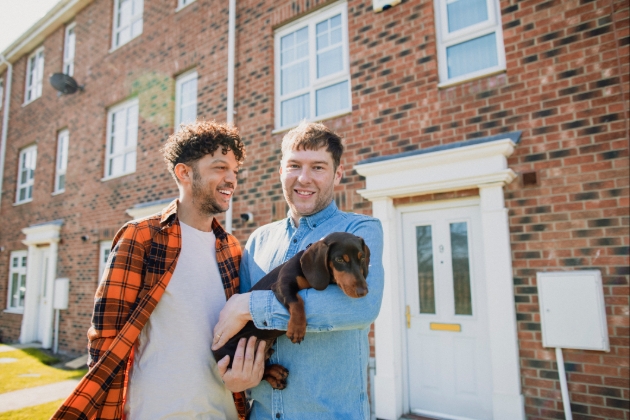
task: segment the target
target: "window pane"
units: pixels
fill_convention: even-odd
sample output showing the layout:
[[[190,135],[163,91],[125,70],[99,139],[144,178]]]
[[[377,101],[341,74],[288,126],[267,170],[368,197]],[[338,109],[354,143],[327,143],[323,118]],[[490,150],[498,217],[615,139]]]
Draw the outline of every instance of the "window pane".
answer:
[[[309,94],[305,94],[282,102],[281,107],[281,125],[284,126],[295,124],[310,115]]]
[[[125,173],[134,172],[135,172],[136,166],[136,152],[134,151],[135,152],[130,152],[125,155],[125,170],[124,168]]]
[[[420,313],[432,314],[436,314],[435,301],[434,272],[433,261],[433,254],[432,233],[431,226],[416,226],[418,274]]]
[[[26,267],[27,257],[25,256],[26,257],[22,257],[22,267]]]
[[[472,315],[472,303],[470,277],[467,223],[462,221],[461,223],[450,223],[450,229],[452,260],[455,314],[460,315]]]
[[[322,53],[318,53],[317,58],[317,65],[318,79],[338,72],[343,70],[343,66],[342,47],[340,46]]]
[[[496,44],[496,37],[495,32],[487,35],[468,41],[446,48],[447,55],[448,77],[452,78],[492,67],[498,65],[497,49]]]
[[[308,27],[305,27],[281,38],[281,65],[288,64],[301,58],[307,57],[308,53]]]
[[[11,286],[11,301],[9,306],[13,307],[17,307],[19,302],[19,283],[18,285],[19,278],[19,274],[17,273],[13,273],[12,275]]]
[[[458,0],[451,3],[447,4],[448,28],[449,32],[453,32],[466,27],[488,20],[488,13],[486,0]]]
[[[127,127],[125,138],[125,147],[131,147],[135,146],[137,142],[138,120],[138,108],[135,104],[127,109]]]
[[[19,262],[19,258],[13,258],[12,261],[12,267],[18,267]]]
[[[124,162],[122,154],[121,156],[117,156],[112,159],[110,159],[110,170],[109,175],[115,175],[123,173],[123,166]]]
[[[62,190],[65,189],[65,174],[63,174],[59,176],[58,185],[58,190]]]
[[[25,283],[26,285],[26,276],[27,275],[24,274],[20,275],[19,296],[18,306],[23,308],[24,304],[25,294],[26,288]]]
[[[281,94],[285,95],[308,86],[309,82],[309,70],[308,61],[303,61],[281,70]]]
[[[26,196],[27,188],[21,188],[19,191],[19,201],[22,201],[26,199]]]
[[[349,103],[348,80],[322,89],[317,90],[316,95],[316,100],[317,116],[324,115],[349,108]]]

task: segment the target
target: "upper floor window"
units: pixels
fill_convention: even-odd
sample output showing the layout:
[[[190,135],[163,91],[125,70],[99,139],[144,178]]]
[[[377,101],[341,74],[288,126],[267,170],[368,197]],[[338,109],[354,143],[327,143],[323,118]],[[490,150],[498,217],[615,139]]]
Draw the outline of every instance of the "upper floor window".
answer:
[[[136,166],[136,152],[138,129],[138,99],[133,99],[110,109],[108,113],[107,143],[105,171],[105,178],[111,178],[135,172]]]
[[[497,0],[435,0],[436,23],[438,43],[438,63],[441,85],[446,85],[500,71],[505,69],[505,56],[499,5]]]
[[[176,82],[176,104],[175,127],[175,131],[179,130],[180,124],[184,124],[194,122],[197,116],[197,80],[198,76],[196,71],[192,71],[179,76]]]
[[[28,103],[40,97],[42,93],[43,81],[44,59],[44,48],[41,47],[28,57],[27,66],[26,82],[25,103]]]
[[[196,0],[178,0],[178,9],[180,9],[194,2]]]
[[[22,312],[24,308],[24,304],[26,287],[27,257],[27,251],[12,251],[10,255],[9,280],[8,289],[7,310],[11,311]]]
[[[302,120],[319,120],[351,111],[351,99],[347,26],[347,6],[345,2],[315,12],[278,30],[275,35],[275,104],[276,128],[286,128],[296,125]]]
[[[16,198],[16,204],[32,201],[34,179],[34,174],[36,166],[36,162],[37,150],[35,145],[33,145],[21,150],[19,156],[19,167]]]
[[[69,130],[61,130],[58,135],[57,150],[56,167],[54,191],[56,194],[65,191],[66,172],[68,159],[69,134]]]
[[[75,31],[76,24],[74,22],[66,27],[65,36],[64,54],[63,73],[73,77],[74,71],[75,45],[76,42]]]
[[[143,27],[143,0],[114,0],[114,25],[113,48],[116,48],[128,42],[142,33]]]

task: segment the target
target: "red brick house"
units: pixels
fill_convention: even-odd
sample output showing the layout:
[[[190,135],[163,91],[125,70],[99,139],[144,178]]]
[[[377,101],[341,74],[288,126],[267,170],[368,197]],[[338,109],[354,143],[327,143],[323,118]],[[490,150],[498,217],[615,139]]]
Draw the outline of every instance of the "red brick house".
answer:
[[[629,8],[627,1],[408,0],[276,1],[148,0],[63,0],[0,56],[2,135],[0,160],[0,339],[4,342],[37,341],[66,353],[84,352],[94,293],[113,235],[124,222],[156,211],[178,193],[158,153],[161,145],[180,122],[198,118],[235,121],[248,147],[248,157],[227,223],[243,244],[255,227],[286,216],[278,174],[279,146],[284,132],[303,119],[323,121],[346,137],[345,176],[334,197],[340,209],[374,215],[384,223],[386,292],[373,337],[372,401],[377,418],[396,419],[407,413],[450,419],[561,419],[564,411],[555,349],[543,346],[539,280],[547,273],[591,274],[600,279],[608,351],[564,349],[564,363],[574,419],[630,419],[629,320],[628,78]],[[48,81],[52,73],[68,73],[83,89],[60,96]],[[69,278],[69,304],[55,322],[55,281]],[[230,31],[230,6],[235,14],[234,31]],[[251,212],[254,221],[238,217]]]

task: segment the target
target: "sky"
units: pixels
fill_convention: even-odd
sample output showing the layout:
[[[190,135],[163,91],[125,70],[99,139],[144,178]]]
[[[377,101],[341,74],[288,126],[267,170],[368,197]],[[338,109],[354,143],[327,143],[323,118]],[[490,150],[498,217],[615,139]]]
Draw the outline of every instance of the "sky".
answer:
[[[25,32],[49,11],[61,0],[0,0],[0,53],[2,52]]]

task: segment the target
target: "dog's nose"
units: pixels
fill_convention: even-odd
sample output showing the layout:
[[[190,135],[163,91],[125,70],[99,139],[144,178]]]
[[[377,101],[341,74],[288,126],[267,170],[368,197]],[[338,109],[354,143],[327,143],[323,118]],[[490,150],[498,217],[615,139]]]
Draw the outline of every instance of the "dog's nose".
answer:
[[[367,287],[358,287],[357,286],[356,291],[358,297],[362,297],[366,295],[367,295],[368,292]]]

